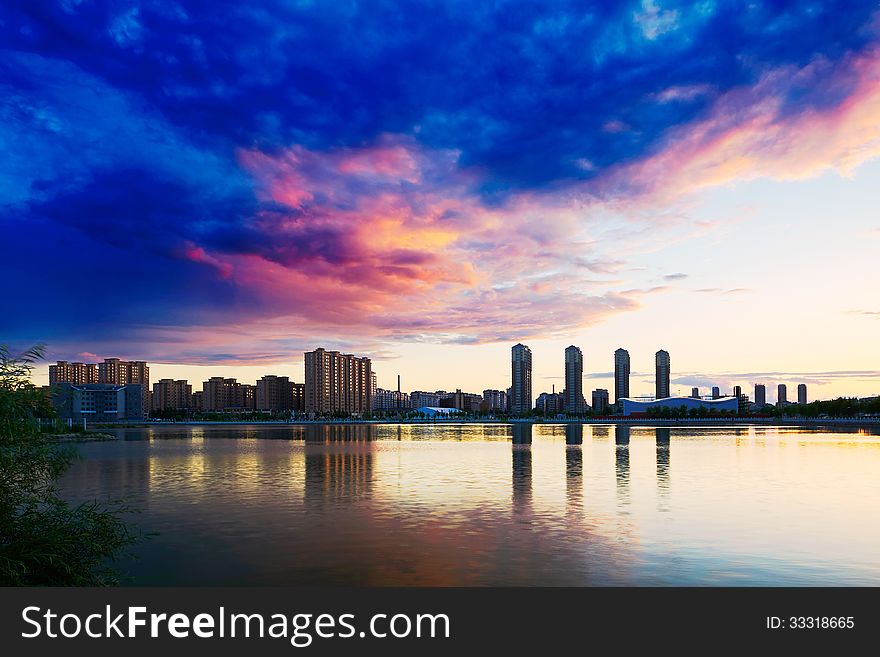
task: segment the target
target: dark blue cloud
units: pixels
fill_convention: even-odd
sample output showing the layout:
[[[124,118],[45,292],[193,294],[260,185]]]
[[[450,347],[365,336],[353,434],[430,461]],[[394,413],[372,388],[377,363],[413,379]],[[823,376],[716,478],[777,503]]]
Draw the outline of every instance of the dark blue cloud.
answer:
[[[361,144],[384,132],[414,134],[428,146],[462,149],[462,163],[490,171],[489,187],[498,190],[546,184],[560,178],[593,176],[575,163],[585,157],[598,168],[643,154],[669,126],[690,120],[712,97],[708,94],[688,102],[658,103],[651,96],[672,86],[709,85],[717,92],[754,81],[765,69],[783,64],[802,65],[821,54],[833,60],[849,49],[858,49],[870,36],[865,28],[877,3],[727,2],[514,2],[502,3],[440,2],[223,3],[202,1],[66,2],[29,2],[3,12],[7,47],[71,62],[114,87],[133,92],[196,141],[268,148],[300,143],[312,148]],[[794,105],[828,102],[825,95],[805,93]],[[610,120],[626,126],[625,131],[602,130]]]

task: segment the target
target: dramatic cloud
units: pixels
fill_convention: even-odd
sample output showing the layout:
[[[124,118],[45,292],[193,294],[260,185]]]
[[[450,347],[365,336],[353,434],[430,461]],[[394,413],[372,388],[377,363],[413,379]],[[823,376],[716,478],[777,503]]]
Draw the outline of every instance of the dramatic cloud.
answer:
[[[683,194],[709,187],[762,177],[780,180],[791,180],[814,176],[828,169],[834,169],[846,175],[859,165],[880,155],[880,49],[871,48],[857,55],[849,54],[837,61],[818,58],[801,68],[785,66],[765,72],[754,86],[738,88],[721,95],[702,118],[687,125],[672,128],[655,154],[607,173],[603,185],[607,196],[639,199],[652,203],[671,203]],[[802,104],[794,105],[791,98],[798,98]],[[804,97],[813,99],[814,103],[803,102]]]
[[[112,2],[36,2],[0,8],[0,226],[12,246],[3,265],[27,283],[9,290],[4,301],[22,311],[3,318],[1,330],[13,340],[47,340],[69,356],[86,348],[100,354],[136,339],[143,356],[168,361],[265,362],[332,337],[359,350],[380,349],[383,340],[469,343],[557,336],[639,307],[646,297],[668,289],[633,276],[638,255],[719,227],[690,217],[681,200],[699,189],[757,177],[797,179],[831,168],[846,173],[880,152],[880,65],[874,3],[774,3],[705,2],[516,3],[479,8],[470,3],[239,3],[145,0]],[[688,274],[672,272],[664,280],[682,281]]]

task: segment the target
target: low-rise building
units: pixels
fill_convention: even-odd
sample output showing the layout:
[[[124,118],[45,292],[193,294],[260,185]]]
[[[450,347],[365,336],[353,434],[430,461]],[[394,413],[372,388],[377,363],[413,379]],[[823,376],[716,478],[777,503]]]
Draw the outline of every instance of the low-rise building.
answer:
[[[412,406],[409,394],[401,391],[377,388],[375,396],[372,401],[374,411],[381,412],[404,411],[410,410]]]
[[[492,389],[487,389],[483,391],[482,397],[485,403],[487,412],[506,412],[508,405],[507,392],[505,391]]]
[[[606,389],[596,389],[592,391],[592,410],[597,413],[603,413],[609,408],[609,391]]]
[[[480,411],[480,407],[483,400],[481,396],[476,394],[463,392],[460,388],[454,392],[444,393],[440,399],[440,407],[454,409],[468,413],[476,413]]]
[[[740,408],[740,400],[736,397],[723,397],[716,400],[677,396],[651,400],[644,400],[625,398],[621,399],[621,411],[624,416],[637,415],[644,415],[662,408],[677,410],[684,408],[688,412],[692,409],[705,409],[709,411],[723,411],[738,413]]]
[[[410,400],[412,408],[429,407],[440,407],[440,401],[442,394],[446,393],[443,391],[432,392],[420,391],[414,391],[410,393]]]
[[[542,392],[538,397],[536,401],[535,409],[547,416],[555,416],[565,411],[565,397],[564,393],[546,392]]]
[[[84,384],[58,383],[51,387],[52,404],[61,419],[76,422],[101,422],[138,421],[144,419],[143,398],[143,386],[139,384]]]

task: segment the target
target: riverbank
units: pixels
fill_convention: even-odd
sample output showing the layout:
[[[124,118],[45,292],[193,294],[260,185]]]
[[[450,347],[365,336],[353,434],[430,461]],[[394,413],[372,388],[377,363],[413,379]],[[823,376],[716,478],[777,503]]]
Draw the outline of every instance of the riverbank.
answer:
[[[383,419],[327,419],[311,420],[301,419],[288,421],[226,420],[146,421],[142,423],[127,423],[116,425],[102,424],[100,428],[111,429],[182,425],[187,426],[241,426],[250,425],[273,426],[338,425],[384,425],[393,424],[425,426],[438,425],[487,424],[507,425],[524,424],[640,425],[645,426],[732,426],[741,425],[815,427],[827,426],[842,427],[880,427],[880,418],[769,418],[765,417],[719,418],[631,418],[622,417],[611,417],[578,419],[512,418],[498,419],[494,418],[404,419],[393,418]]]
[[[119,437],[114,435],[100,432],[77,432],[79,433],[46,434],[49,439],[56,442],[74,443],[95,442],[119,440]]]

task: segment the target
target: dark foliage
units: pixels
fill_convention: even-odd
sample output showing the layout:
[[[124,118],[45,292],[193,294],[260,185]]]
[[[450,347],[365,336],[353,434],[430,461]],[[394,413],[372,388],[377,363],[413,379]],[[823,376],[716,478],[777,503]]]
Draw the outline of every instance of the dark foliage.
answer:
[[[32,363],[43,357],[44,349],[39,346],[15,356],[6,346],[0,346],[0,585],[81,586],[108,585],[116,583],[120,576],[111,563],[138,539],[138,532],[123,519],[126,508],[120,504],[102,505],[95,501],[74,505],[60,497],[56,482],[76,457],[75,448],[58,444],[40,430],[37,418],[51,416],[52,410],[47,394],[28,381]]]

